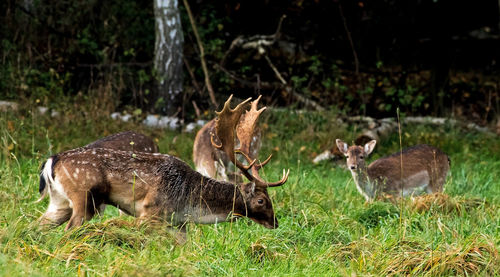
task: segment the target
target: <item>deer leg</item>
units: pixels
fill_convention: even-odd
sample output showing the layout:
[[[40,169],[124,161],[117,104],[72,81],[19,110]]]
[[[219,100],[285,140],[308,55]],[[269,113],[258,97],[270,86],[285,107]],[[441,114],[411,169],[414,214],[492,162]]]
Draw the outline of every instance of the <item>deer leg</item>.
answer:
[[[73,204],[73,211],[70,219],[65,229],[66,231],[74,227],[78,227],[82,225],[84,220],[90,220],[93,216],[97,210],[101,203],[95,203],[95,202],[90,192],[83,192],[76,195],[71,199]]]
[[[69,199],[64,196],[57,191],[49,188],[49,192],[50,200],[49,205],[46,212],[42,215],[39,221],[41,225],[53,225],[58,226],[65,222],[71,217],[72,211]]]

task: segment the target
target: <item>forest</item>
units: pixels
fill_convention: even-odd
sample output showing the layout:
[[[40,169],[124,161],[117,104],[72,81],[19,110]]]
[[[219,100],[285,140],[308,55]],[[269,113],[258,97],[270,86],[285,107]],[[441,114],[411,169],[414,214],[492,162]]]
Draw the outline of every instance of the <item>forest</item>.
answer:
[[[182,0],[126,1],[10,0],[0,2],[0,204],[0,276],[124,276],[206,275],[393,276],[495,276],[500,274],[500,54],[500,2],[491,0],[476,2],[443,0],[377,1],[356,0],[230,1]],[[83,214],[79,214],[79,192],[83,193]],[[153,190],[155,201],[148,202]]]

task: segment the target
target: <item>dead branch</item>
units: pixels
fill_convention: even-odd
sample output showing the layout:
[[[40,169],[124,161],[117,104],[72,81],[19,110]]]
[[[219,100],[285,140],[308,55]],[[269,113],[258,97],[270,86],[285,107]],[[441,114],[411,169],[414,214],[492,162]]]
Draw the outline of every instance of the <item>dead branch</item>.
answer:
[[[397,128],[397,121],[393,118],[374,119],[370,117],[362,116],[347,117],[344,120],[351,123],[362,123],[367,126],[365,128],[361,133],[361,135],[356,138],[355,143],[359,145],[363,144],[372,139],[379,140],[387,136]],[[406,117],[401,120],[401,123],[406,124],[420,124],[435,125],[439,126],[449,124],[453,126],[458,126],[470,130],[472,130],[483,133],[492,133],[487,127],[482,127],[474,123],[461,121],[449,118],[425,117],[418,116],[416,117]]]
[[[276,42],[280,35],[282,23],[286,16],[287,15],[282,15],[278,24],[278,26],[274,34],[270,35],[256,35],[248,37],[239,36],[233,40],[229,49],[227,50],[219,64],[220,66],[224,66],[227,57],[235,48],[250,49],[255,49],[261,54],[267,53],[264,47],[272,45]]]
[[[358,77],[359,79],[359,61],[356,50],[355,49],[353,40],[350,32],[347,25],[347,21],[344,15],[342,6],[339,0],[338,4],[339,8],[339,12],[342,19],[344,28],[346,32],[346,34],[352,50],[355,64],[355,70],[356,74]]]
[[[194,34],[196,38],[200,53],[200,58],[205,78],[205,83],[213,106],[218,106],[215,96],[215,94],[212,86],[211,83],[208,71],[206,64],[205,57],[204,48],[198,33],[196,25],[189,5],[187,1],[188,0],[183,0],[183,2],[186,8],[191,25],[193,29]]]
[[[255,89],[259,89],[261,88],[271,90],[275,90],[282,87],[282,84],[275,82],[271,83],[267,82],[263,82],[258,78],[257,82],[254,82],[248,79],[246,79],[237,75],[233,72],[230,71],[219,64],[215,64],[214,66],[216,70],[219,70],[226,74],[227,76],[241,84],[246,87],[250,87]]]
[[[271,68],[275,74],[276,76],[280,81],[283,85],[286,85],[287,83],[284,79],[280,73],[271,61],[267,54],[263,56],[265,57],[265,58],[268,63],[268,64]]]
[[[292,95],[298,102],[300,102],[306,106],[312,108],[317,111],[325,111],[325,108],[319,104],[315,101],[304,96],[296,92],[293,92]]]
[[[340,124],[344,123],[349,124],[356,124],[360,125],[364,128],[354,142],[357,145],[363,145],[371,140],[375,140],[379,141],[388,136],[398,128],[397,121],[393,118],[376,119],[371,117],[363,116],[353,116],[351,117],[339,118]],[[489,128],[480,126],[474,123],[456,120],[457,119],[430,117],[422,117],[418,116],[416,117],[406,117],[401,120],[401,123],[406,124],[423,124],[436,126],[440,126],[448,124],[466,129],[488,134],[495,135]],[[326,150],[318,155],[313,159],[313,163],[318,163],[324,160],[327,160],[342,156],[341,154],[336,152],[336,145],[331,149]],[[499,120],[498,128],[500,129],[500,118]]]
[[[188,60],[184,57],[183,58],[184,63],[186,67],[186,69],[187,69],[192,81],[192,83],[196,90],[200,95],[201,97],[203,94],[203,92],[195,77],[194,73],[189,64]]]

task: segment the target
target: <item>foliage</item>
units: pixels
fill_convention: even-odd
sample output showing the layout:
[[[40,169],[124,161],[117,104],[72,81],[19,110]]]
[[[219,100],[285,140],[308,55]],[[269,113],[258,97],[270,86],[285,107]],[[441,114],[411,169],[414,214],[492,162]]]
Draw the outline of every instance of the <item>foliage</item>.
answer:
[[[282,168],[291,168],[290,180],[282,187],[269,190],[280,225],[278,229],[268,230],[246,219],[214,225],[188,224],[188,239],[183,245],[162,225],[140,224],[131,217],[119,217],[117,209],[108,207],[103,216],[95,218],[79,228],[64,233],[63,227],[41,229],[36,221],[47,206],[47,199],[37,204],[39,167],[50,154],[79,146],[111,133],[129,129],[140,130],[158,140],[162,152],[177,155],[192,165],[191,152],[194,134],[148,129],[133,122],[115,122],[97,112],[93,98],[82,98],[77,101],[69,99],[59,104],[64,111],[59,118],[35,114],[35,103],[26,102],[19,112],[2,112],[0,119],[0,201],[3,207],[0,217],[0,275],[19,276],[28,274],[36,276],[71,275],[133,275],[142,276],[187,275],[321,275],[335,276],[356,275],[499,275],[500,259],[498,255],[500,240],[500,193],[499,178],[500,144],[497,138],[485,134],[469,133],[449,127],[438,129],[421,126],[403,126],[403,146],[419,143],[428,143],[438,146],[451,156],[452,164],[451,173],[445,186],[446,198],[423,199],[417,207],[410,199],[396,204],[380,202],[368,205],[357,191],[350,175],[344,168],[327,163],[312,165],[311,158],[339,136],[349,141],[356,136],[355,125],[348,128],[336,125],[334,113],[326,114],[268,110],[263,118],[264,143],[261,155],[273,153],[273,158],[262,174],[267,179],[279,178]],[[399,150],[399,136],[395,134],[378,145],[372,159]]]
[[[498,78],[498,52],[495,40],[477,39],[476,32],[494,39],[497,28],[496,1],[487,1],[474,7],[483,12],[471,13],[469,5],[440,1],[433,3],[414,1],[407,3],[392,1],[367,2],[363,1],[295,1],[287,2],[263,1],[245,2],[236,1],[199,1],[190,3],[204,49],[212,84],[218,98],[225,99],[227,94],[236,91],[243,95],[264,94],[281,106],[293,104],[300,108],[293,96],[298,93],[326,107],[333,107],[349,114],[365,114],[377,117],[392,116],[398,107],[403,113],[416,115],[451,114],[467,117],[483,125],[497,118],[500,108]],[[46,106],[61,97],[98,92],[113,93],[117,107],[150,109],[165,102],[156,102],[155,83],[157,79],[152,68],[154,53],[154,18],[152,1],[24,1],[1,1],[0,28],[1,48],[0,77],[0,99],[32,98],[41,100]],[[184,52],[186,67],[185,77],[182,115],[186,118],[195,118],[194,100],[202,112],[213,109],[204,90],[204,76],[200,64],[200,54],[183,3],[179,1],[185,39]],[[282,15],[286,15],[274,43],[263,47],[263,52],[254,48],[231,47],[236,39],[275,34]],[[279,80],[271,64],[282,76]],[[443,18],[441,10],[449,10]],[[464,24],[463,18],[472,18]],[[463,41],[454,44],[449,41]]]

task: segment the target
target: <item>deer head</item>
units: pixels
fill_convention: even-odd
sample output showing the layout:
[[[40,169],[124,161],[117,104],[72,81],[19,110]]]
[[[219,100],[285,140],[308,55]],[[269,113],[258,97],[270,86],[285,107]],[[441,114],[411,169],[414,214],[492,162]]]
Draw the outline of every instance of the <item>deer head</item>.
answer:
[[[276,182],[268,182],[263,180],[259,175],[258,171],[271,160],[271,154],[263,163],[257,163],[257,159],[250,158],[249,152],[252,141],[249,139],[254,130],[257,119],[261,113],[265,110],[265,107],[258,110],[257,105],[259,98],[253,102],[249,111],[246,111],[245,120],[240,121],[246,105],[250,100],[250,98],[237,105],[234,109],[230,109],[231,95],[224,105],[222,111],[216,112],[218,116],[215,121],[215,134],[211,133],[211,140],[213,147],[224,152],[230,160],[243,174],[250,182],[242,186],[245,188],[245,195],[249,196],[247,202],[249,215],[256,212],[260,214],[259,216],[248,216],[255,221],[267,227],[273,225],[277,226],[277,220],[275,219],[271,201],[267,192],[267,187],[274,187],[283,185],[288,180],[289,171],[283,170],[283,175],[282,179]],[[243,156],[247,162],[247,166],[240,162],[236,157],[237,154]],[[235,148],[235,132],[239,140],[240,144],[240,148]],[[214,142],[216,136],[220,142],[220,145]]]
[[[352,171],[356,172],[361,171],[366,171],[366,165],[365,158],[370,154],[371,154],[376,144],[376,140],[372,140],[367,143],[363,146],[359,146],[355,145],[349,147],[348,144],[337,138],[336,143],[338,148],[340,152],[346,156],[347,160],[347,168]]]

